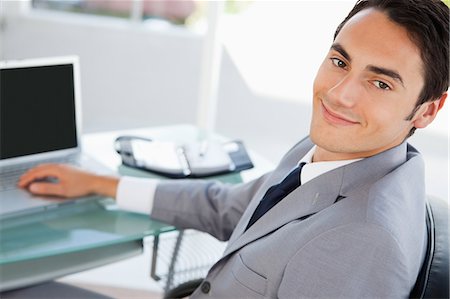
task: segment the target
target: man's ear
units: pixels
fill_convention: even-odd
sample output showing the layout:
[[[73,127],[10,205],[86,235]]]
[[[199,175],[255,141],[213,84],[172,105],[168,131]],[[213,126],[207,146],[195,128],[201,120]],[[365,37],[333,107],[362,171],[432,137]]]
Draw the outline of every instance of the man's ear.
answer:
[[[419,128],[424,128],[430,124],[435,118],[439,110],[441,110],[446,100],[448,94],[446,91],[439,99],[432,101],[424,103],[421,106],[418,110],[415,116],[413,121],[414,127]]]

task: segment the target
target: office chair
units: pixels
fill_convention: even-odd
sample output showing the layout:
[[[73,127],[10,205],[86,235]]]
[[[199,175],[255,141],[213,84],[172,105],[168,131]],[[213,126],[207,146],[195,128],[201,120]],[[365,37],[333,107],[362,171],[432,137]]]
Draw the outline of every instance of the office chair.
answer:
[[[426,208],[427,212],[427,220],[428,243],[426,255],[422,266],[415,284],[410,294],[409,298],[449,298],[449,241],[448,220],[449,208],[445,200],[432,196],[427,196],[427,204]],[[182,284],[166,292],[164,298],[183,298],[189,296],[201,283],[203,279],[196,279]]]
[[[199,278],[201,279],[197,279],[186,282],[181,284],[176,287],[171,289],[164,294],[164,298],[166,299],[183,298],[190,296],[195,290],[202,282],[204,278]]]
[[[427,211],[428,246],[424,262],[420,271],[415,285],[410,294],[410,298],[449,298],[449,238],[448,223],[449,207],[445,200],[428,195]]]

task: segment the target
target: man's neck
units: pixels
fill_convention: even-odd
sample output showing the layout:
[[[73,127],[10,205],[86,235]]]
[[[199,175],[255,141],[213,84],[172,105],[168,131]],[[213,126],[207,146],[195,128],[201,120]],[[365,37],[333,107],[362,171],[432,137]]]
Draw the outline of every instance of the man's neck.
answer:
[[[312,162],[319,162],[336,161],[349,160],[360,159],[375,155],[378,153],[362,152],[351,153],[341,152],[334,152],[328,151],[319,146],[316,146],[316,149],[312,158]]]

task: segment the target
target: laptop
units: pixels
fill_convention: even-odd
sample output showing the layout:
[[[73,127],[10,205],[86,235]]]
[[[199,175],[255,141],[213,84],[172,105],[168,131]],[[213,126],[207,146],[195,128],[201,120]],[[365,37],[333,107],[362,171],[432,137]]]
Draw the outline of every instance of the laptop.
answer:
[[[4,218],[42,211],[77,201],[82,201],[99,199],[98,195],[70,200],[60,198],[35,196],[16,186],[19,177],[27,170],[42,163],[69,163],[99,174],[113,174],[113,171],[97,162],[93,159],[82,153],[80,140],[81,126],[81,103],[79,61],[77,57],[73,56],[0,62],[0,219]]]

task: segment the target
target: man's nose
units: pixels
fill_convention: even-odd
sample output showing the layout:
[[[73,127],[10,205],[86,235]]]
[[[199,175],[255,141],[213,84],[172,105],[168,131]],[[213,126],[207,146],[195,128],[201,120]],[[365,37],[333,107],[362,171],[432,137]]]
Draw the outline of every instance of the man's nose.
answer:
[[[357,102],[357,101],[361,96],[361,81],[355,76],[350,75],[352,74],[348,74],[341,78],[329,89],[327,94],[330,101],[331,101],[336,105],[342,106],[350,108],[354,106]]]

